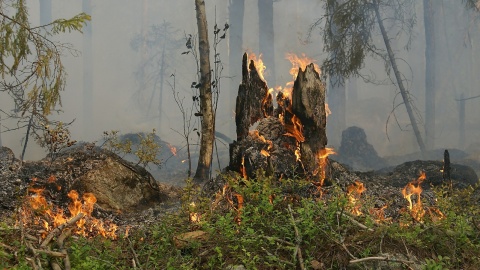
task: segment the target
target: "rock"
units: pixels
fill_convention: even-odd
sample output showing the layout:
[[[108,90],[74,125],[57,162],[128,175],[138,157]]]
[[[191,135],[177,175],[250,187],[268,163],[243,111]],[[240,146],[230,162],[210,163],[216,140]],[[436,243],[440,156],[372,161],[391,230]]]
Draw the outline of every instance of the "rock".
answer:
[[[342,139],[340,148],[338,150],[338,155],[332,157],[332,159],[349,166],[354,170],[361,171],[377,170],[386,167],[387,163],[379,156],[373,146],[367,141],[367,137],[363,129],[359,127],[352,126],[342,132]]]
[[[0,193],[0,207],[12,211],[19,202],[14,198],[21,198],[26,192],[27,187],[45,188],[48,200],[67,205],[70,201],[66,194],[74,188],[81,195],[85,192],[91,192],[97,197],[97,205],[104,210],[127,213],[145,209],[168,199],[168,195],[158,185],[150,174],[143,168],[122,159],[109,151],[103,150],[91,144],[84,144],[79,146],[71,147],[58,154],[54,161],[46,158],[39,161],[25,162],[21,168],[16,171],[2,169],[0,180],[5,197]]]

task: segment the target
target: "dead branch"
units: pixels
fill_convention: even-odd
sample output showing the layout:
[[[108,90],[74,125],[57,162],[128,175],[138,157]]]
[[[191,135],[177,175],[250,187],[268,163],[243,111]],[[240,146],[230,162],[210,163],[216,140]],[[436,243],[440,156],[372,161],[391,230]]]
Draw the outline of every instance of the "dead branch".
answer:
[[[345,213],[342,213],[337,211],[337,214],[340,215],[341,215],[345,217],[349,220],[354,224],[363,229],[373,232],[374,230],[371,228],[369,228],[365,225],[359,222],[352,217]]]
[[[12,251],[16,250],[12,247],[7,245],[0,242],[0,246],[8,250]]]
[[[84,217],[84,214],[83,213],[79,213],[78,215],[66,222],[67,223],[62,224],[50,232],[48,236],[45,239],[40,246],[41,248],[45,248],[53,238],[53,237],[59,233],[66,227],[70,226],[74,224],[79,220]]]
[[[296,239],[296,251],[300,266],[300,269],[304,270],[305,268],[302,253],[300,246],[302,241],[301,236],[296,225],[295,219],[294,218],[292,209],[290,204],[289,203],[288,207],[293,227],[294,227]]]
[[[273,240],[278,242],[284,244],[292,246],[295,246],[295,244],[288,241],[285,241],[285,240],[274,237],[267,236],[261,235],[259,237],[269,240]]]
[[[141,269],[142,269],[140,262],[136,253],[134,249],[133,250],[133,245],[130,239],[128,238],[130,237],[126,237],[129,243],[129,246],[131,250],[134,257],[134,263],[135,269],[137,268],[136,266],[138,265],[138,268]]]
[[[377,256],[379,257],[369,257],[357,259],[351,260],[348,262],[351,264],[359,263],[367,261],[374,261],[372,260],[379,261],[398,262],[406,264],[411,264],[415,263],[412,261],[397,259],[392,259],[388,257],[383,257]]]

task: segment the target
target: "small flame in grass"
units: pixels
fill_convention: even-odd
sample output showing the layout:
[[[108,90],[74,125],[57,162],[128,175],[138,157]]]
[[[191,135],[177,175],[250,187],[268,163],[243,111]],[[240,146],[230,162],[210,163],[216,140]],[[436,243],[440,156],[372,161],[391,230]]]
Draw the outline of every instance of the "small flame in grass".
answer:
[[[200,216],[196,211],[196,206],[195,202],[191,202],[190,205],[190,211],[189,218],[190,222],[195,223],[201,222],[200,221]]]
[[[168,146],[172,154],[172,155],[176,156],[177,155],[177,151],[176,147],[172,146],[173,145],[168,144]]]
[[[369,209],[369,213],[374,217],[375,222],[379,223],[383,223],[391,221],[391,218],[386,218],[385,215],[385,210],[386,210],[388,206],[386,203],[384,206],[377,208],[373,208]]]
[[[81,213],[85,216],[78,221],[77,220],[75,231],[76,234],[84,236],[90,236],[93,234],[97,234],[114,239],[116,238],[116,234],[117,226],[114,224],[106,224],[102,221],[92,217],[91,214],[97,199],[92,193],[84,193],[82,197],[83,203],[79,198],[78,191],[72,190],[68,193],[68,197],[72,200],[68,206],[69,216],[65,215],[62,209],[53,205],[47,201],[43,194],[44,189],[38,188],[29,188],[28,191],[32,193],[28,198],[27,203],[23,208],[22,214],[25,225],[28,226],[28,217],[34,220],[33,224],[42,224],[42,225],[46,232],[50,231],[59,226]],[[52,177],[48,178],[50,182]],[[43,233],[43,237],[47,236]]]
[[[319,162],[320,176],[319,180],[320,184],[320,187],[323,186],[324,181],[326,176],[326,168],[328,160],[328,156],[336,153],[333,148],[331,148],[325,147],[327,148],[320,149],[320,150],[317,154],[318,164]]]
[[[362,193],[366,191],[366,189],[363,183],[357,180],[354,183],[350,184],[347,188],[347,192],[348,198],[350,205],[352,214],[357,216],[362,215],[362,213],[360,209],[361,208],[360,199]]]
[[[421,187],[421,185],[426,178],[426,174],[422,171],[420,175],[417,179],[413,181],[408,183],[402,190],[402,194],[409,204],[408,207],[411,213],[413,218],[417,221],[421,222],[425,213],[420,196],[423,190]],[[418,201],[414,204],[412,201],[412,196],[416,195]]]

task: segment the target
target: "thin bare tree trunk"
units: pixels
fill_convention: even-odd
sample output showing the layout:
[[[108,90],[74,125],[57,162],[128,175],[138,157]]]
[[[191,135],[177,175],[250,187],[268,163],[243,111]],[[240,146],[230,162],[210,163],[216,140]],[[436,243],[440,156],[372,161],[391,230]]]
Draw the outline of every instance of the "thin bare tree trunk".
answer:
[[[426,97],[425,102],[425,143],[427,149],[433,149],[435,136],[435,101],[436,97],[435,88],[435,45],[434,22],[434,15],[433,0],[423,0],[424,12],[424,23],[426,44],[425,51],[426,70],[425,71],[425,93]]]
[[[410,102],[407,92],[403,84],[402,78],[397,66],[395,56],[392,50],[389,39],[382,20],[379,9],[379,0],[374,0],[374,6],[377,19],[382,35],[387,51],[390,62],[395,75],[398,86],[408,114],[418,144],[422,153],[425,153],[425,146],[420,133]]]
[[[196,13],[198,30],[199,44],[200,68],[200,111],[202,115],[201,128],[202,130],[200,146],[200,154],[196,171],[194,178],[194,182],[199,183],[206,181],[209,177],[212,159],[214,138],[214,121],[211,84],[211,72],[209,56],[210,56],[209,50],[208,29],[205,8],[205,0],[195,0]]]
[[[83,58],[83,117],[84,135],[86,135],[91,131],[86,127],[90,126],[94,126],[93,109],[93,61],[92,28],[92,23],[91,21],[86,24],[84,28],[83,37],[83,50],[82,54]],[[92,15],[92,5],[91,0],[83,0],[82,5],[83,12]]]

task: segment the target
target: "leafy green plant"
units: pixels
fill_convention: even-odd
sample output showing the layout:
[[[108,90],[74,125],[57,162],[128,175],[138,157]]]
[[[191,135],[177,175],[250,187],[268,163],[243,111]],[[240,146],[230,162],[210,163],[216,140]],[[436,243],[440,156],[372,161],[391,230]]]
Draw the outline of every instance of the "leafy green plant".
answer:
[[[137,161],[137,165],[140,165],[146,168],[149,164],[153,164],[157,166],[161,166],[162,161],[156,157],[161,147],[155,139],[155,128],[150,133],[146,134],[142,133],[137,133],[138,139],[138,143],[134,143],[128,138],[123,140],[119,138],[118,131],[103,131],[104,142],[101,146],[110,151],[123,157],[128,154],[132,154],[136,157]]]

